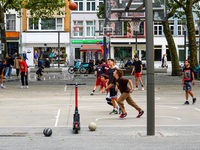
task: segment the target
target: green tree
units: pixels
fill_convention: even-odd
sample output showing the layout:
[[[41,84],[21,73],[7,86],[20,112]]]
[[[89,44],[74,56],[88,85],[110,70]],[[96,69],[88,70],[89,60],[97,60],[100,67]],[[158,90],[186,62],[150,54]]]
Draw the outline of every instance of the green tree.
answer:
[[[4,15],[5,17],[5,13],[9,13],[9,10],[13,9],[14,10],[18,12],[18,17],[21,17],[21,9],[23,8],[27,9],[30,13],[31,18],[34,18],[34,20],[38,20],[40,18],[48,19],[49,18],[53,18],[53,17],[55,14],[59,15],[64,14],[66,13],[60,9],[66,5],[62,0],[0,0],[0,23],[5,23],[4,20],[5,20]],[[0,26],[1,34],[1,42],[4,43],[5,43],[5,49],[3,54],[4,58],[5,58],[8,53],[7,47],[6,34],[5,26],[2,30]]]
[[[196,68],[197,58],[197,48],[196,44],[195,29],[193,17],[193,13],[195,9],[198,9],[198,7],[197,3],[199,3],[199,0],[172,0],[175,2],[183,9],[186,17],[188,33],[189,44],[190,56],[190,64],[192,68]]]

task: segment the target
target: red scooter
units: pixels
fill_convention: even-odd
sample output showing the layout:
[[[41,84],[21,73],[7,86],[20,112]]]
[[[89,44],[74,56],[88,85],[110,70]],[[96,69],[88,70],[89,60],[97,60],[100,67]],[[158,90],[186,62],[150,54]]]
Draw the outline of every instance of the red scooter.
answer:
[[[75,111],[73,119],[73,129],[74,133],[76,133],[77,134],[80,129],[80,114],[78,112],[78,85],[86,85],[86,83],[79,83],[75,82],[77,83],[70,83],[66,85],[75,85]]]

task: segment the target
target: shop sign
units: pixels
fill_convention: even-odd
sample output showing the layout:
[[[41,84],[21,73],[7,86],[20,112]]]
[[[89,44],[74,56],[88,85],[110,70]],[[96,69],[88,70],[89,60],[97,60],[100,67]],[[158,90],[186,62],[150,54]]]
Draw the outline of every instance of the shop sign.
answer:
[[[86,44],[103,44],[103,40],[72,40],[71,43],[75,43]]]

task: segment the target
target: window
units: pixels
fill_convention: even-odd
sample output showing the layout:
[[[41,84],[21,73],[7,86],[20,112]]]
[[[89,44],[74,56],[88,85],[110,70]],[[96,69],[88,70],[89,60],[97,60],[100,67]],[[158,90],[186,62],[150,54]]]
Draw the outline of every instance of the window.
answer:
[[[99,6],[102,6],[104,1],[103,0],[99,0]]]
[[[125,59],[128,60],[128,59],[132,60],[132,47],[114,47],[114,59],[117,60]]]
[[[161,61],[162,55],[162,46],[154,46],[154,61]]]
[[[86,24],[86,36],[94,36],[95,32],[95,22],[91,21],[87,21]]]
[[[178,24],[178,35],[184,35],[185,28],[184,27],[186,23],[184,22],[186,21],[180,21],[179,19]]]
[[[169,47],[168,49],[168,44],[166,47],[167,60],[167,61],[171,61],[171,57]]]
[[[75,59],[80,59],[80,48],[75,48]]]
[[[16,15],[14,14],[6,14],[6,30],[9,31],[15,31],[16,29]]]
[[[146,60],[146,51],[145,50],[141,50],[141,60]]]
[[[174,21],[169,21],[169,27],[171,31],[171,34],[174,35]]]
[[[102,36],[103,34],[104,21],[105,20],[99,20],[99,31],[102,31],[98,33],[100,34],[98,35]]]
[[[77,9],[74,11],[83,11],[83,0],[74,0],[74,1],[77,5]]]
[[[162,35],[162,30],[163,30],[162,26],[162,22],[154,22],[154,35]]]
[[[179,61],[184,61],[185,52],[184,54],[185,51],[184,50],[184,45],[178,45],[179,57]]]
[[[73,32],[74,30],[74,36],[83,36],[83,21],[74,21],[74,23],[73,30],[74,28]]]
[[[31,18],[29,18],[28,21],[28,30],[64,30],[63,19],[63,18],[46,19],[40,19],[37,21]]]
[[[29,24],[28,29],[31,30],[38,30],[39,28],[39,24],[38,20],[35,20],[31,18],[29,18]]]
[[[199,35],[199,20],[195,20],[195,35]]]
[[[87,11],[95,11],[95,0],[87,0]]]

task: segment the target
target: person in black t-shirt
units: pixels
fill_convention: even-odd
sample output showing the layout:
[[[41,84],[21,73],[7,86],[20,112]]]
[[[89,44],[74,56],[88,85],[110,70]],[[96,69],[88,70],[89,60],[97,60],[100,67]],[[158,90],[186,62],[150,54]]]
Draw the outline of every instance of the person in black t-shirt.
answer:
[[[135,74],[136,84],[136,88],[135,86],[134,90],[138,90],[138,77],[141,84],[142,88],[140,89],[144,90],[144,88],[142,80],[142,72],[143,68],[142,63],[139,59],[138,61],[138,57],[136,54],[135,59],[135,61],[133,63],[133,67],[131,75],[133,75],[134,70],[135,70]]]
[[[36,72],[37,76],[38,75],[37,79],[39,80],[37,81],[40,81],[43,74],[41,73],[44,72],[45,74],[45,71],[43,71],[44,67],[43,66],[39,68]]]
[[[196,101],[196,96],[195,98],[192,92],[191,93],[192,87],[191,89],[192,85],[192,79],[193,81],[193,87],[195,84],[194,72],[193,68],[190,67],[190,64],[188,60],[185,60],[185,68],[183,70],[184,74],[183,72],[183,77],[182,82],[183,90],[185,90],[186,96],[186,102],[183,104],[188,105],[189,103],[188,98],[188,94],[190,94],[193,100],[193,105]]]
[[[93,90],[90,95],[93,95],[97,87],[101,85],[101,80],[100,75],[104,73],[104,68],[101,63],[101,61],[99,65],[99,66],[96,67],[95,76],[97,76],[96,83],[96,84],[93,89]]]
[[[1,64],[0,62],[0,71],[1,85],[1,89],[5,89],[7,87],[3,86],[3,74],[5,70],[6,66],[6,60],[3,60]]]

